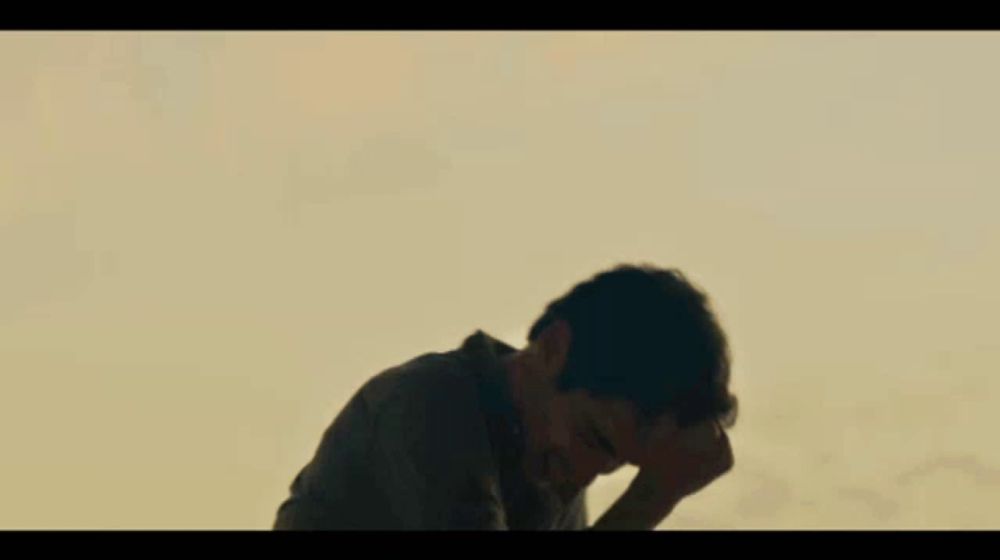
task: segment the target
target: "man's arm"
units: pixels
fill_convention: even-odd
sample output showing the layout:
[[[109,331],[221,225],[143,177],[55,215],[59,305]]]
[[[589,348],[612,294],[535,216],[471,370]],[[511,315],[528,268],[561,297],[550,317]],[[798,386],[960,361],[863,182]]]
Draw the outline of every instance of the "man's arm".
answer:
[[[275,529],[349,529],[360,528],[382,530],[417,529],[503,529],[507,527],[491,449],[481,411],[477,406],[473,381],[463,376],[452,375],[437,364],[425,364],[433,367],[400,371],[375,377],[355,396],[326,433],[314,458],[300,473],[292,487],[292,496],[280,507]]]
[[[382,490],[395,528],[406,530],[502,530],[507,528],[505,513],[495,479],[489,475],[479,476],[472,470],[456,463],[449,464],[445,457],[442,462],[421,460],[418,453],[386,445],[378,447],[375,473],[377,484]]]
[[[373,421],[373,444],[371,461],[375,484],[381,491],[394,527],[411,530],[500,530],[508,527],[486,427],[474,399],[465,398],[459,384],[448,379],[447,388],[431,383],[412,393],[400,393],[397,399],[382,408]]]
[[[724,430],[714,422],[709,422],[680,431],[670,420],[666,419],[654,428],[647,440],[642,457],[637,461],[641,468],[626,491],[593,526],[593,530],[652,530],[668,516],[683,498],[699,491],[731,469],[734,462],[731,446]]]
[[[334,530],[366,528],[372,516],[367,510],[371,510],[370,496],[357,489],[368,487],[365,460],[371,446],[370,413],[364,399],[356,394],[327,428],[311,460],[296,475],[289,489],[290,494],[279,507],[273,526],[273,530]]]
[[[656,490],[657,485],[652,484],[639,473],[625,492],[590,529],[601,531],[643,530],[654,530],[674,509],[680,500],[672,496],[665,496],[657,495]]]

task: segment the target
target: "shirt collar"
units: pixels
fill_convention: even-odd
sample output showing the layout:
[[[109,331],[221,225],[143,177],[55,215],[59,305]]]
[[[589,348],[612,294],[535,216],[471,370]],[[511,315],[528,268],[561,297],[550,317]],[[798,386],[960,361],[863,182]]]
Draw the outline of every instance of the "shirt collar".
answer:
[[[515,348],[493,337],[481,330],[477,330],[463,341],[459,354],[478,379],[483,406],[490,428],[491,436],[496,440],[494,444],[511,443],[516,456],[523,450],[524,429],[523,425],[514,405],[513,395],[508,372],[502,358],[516,352]]]

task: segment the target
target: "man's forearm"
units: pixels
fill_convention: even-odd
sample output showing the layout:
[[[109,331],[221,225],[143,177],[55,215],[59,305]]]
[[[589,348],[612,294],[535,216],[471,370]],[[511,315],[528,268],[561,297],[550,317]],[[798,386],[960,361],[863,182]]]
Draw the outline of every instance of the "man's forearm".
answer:
[[[651,484],[647,481],[637,478],[626,491],[598,520],[590,529],[595,530],[653,530],[673,511],[679,500],[672,497],[662,492],[655,484]]]

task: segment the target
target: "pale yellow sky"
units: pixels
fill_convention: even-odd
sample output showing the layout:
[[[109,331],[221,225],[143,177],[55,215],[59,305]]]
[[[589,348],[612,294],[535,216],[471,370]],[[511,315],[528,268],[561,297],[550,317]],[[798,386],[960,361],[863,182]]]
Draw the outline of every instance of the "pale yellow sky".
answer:
[[[732,434],[738,467],[717,485],[685,502],[662,528],[997,528],[1000,524],[1000,448],[991,443],[1000,412],[993,322],[1000,312],[1000,268],[996,259],[1000,134],[999,33],[627,33],[20,33],[0,33],[0,437],[0,528],[268,528],[295,472],[309,459],[322,431],[356,387],[376,372],[426,351],[450,349],[479,327],[517,346],[544,304],[584,277],[615,263],[642,260],[681,268],[710,292],[731,339],[743,416]],[[594,517],[617,497],[634,470],[598,480],[590,496]]]

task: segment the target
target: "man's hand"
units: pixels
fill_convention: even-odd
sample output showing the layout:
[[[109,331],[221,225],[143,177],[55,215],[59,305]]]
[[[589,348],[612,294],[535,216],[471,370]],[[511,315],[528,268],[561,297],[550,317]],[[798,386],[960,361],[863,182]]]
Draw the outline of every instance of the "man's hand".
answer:
[[[624,494],[592,528],[596,530],[652,530],[663,520],[683,498],[699,491],[731,469],[734,462],[732,449],[724,430],[714,421],[679,430],[671,418],[665,418],[656,424],[646,437],[635,463],[639,465],[639,472]]]

